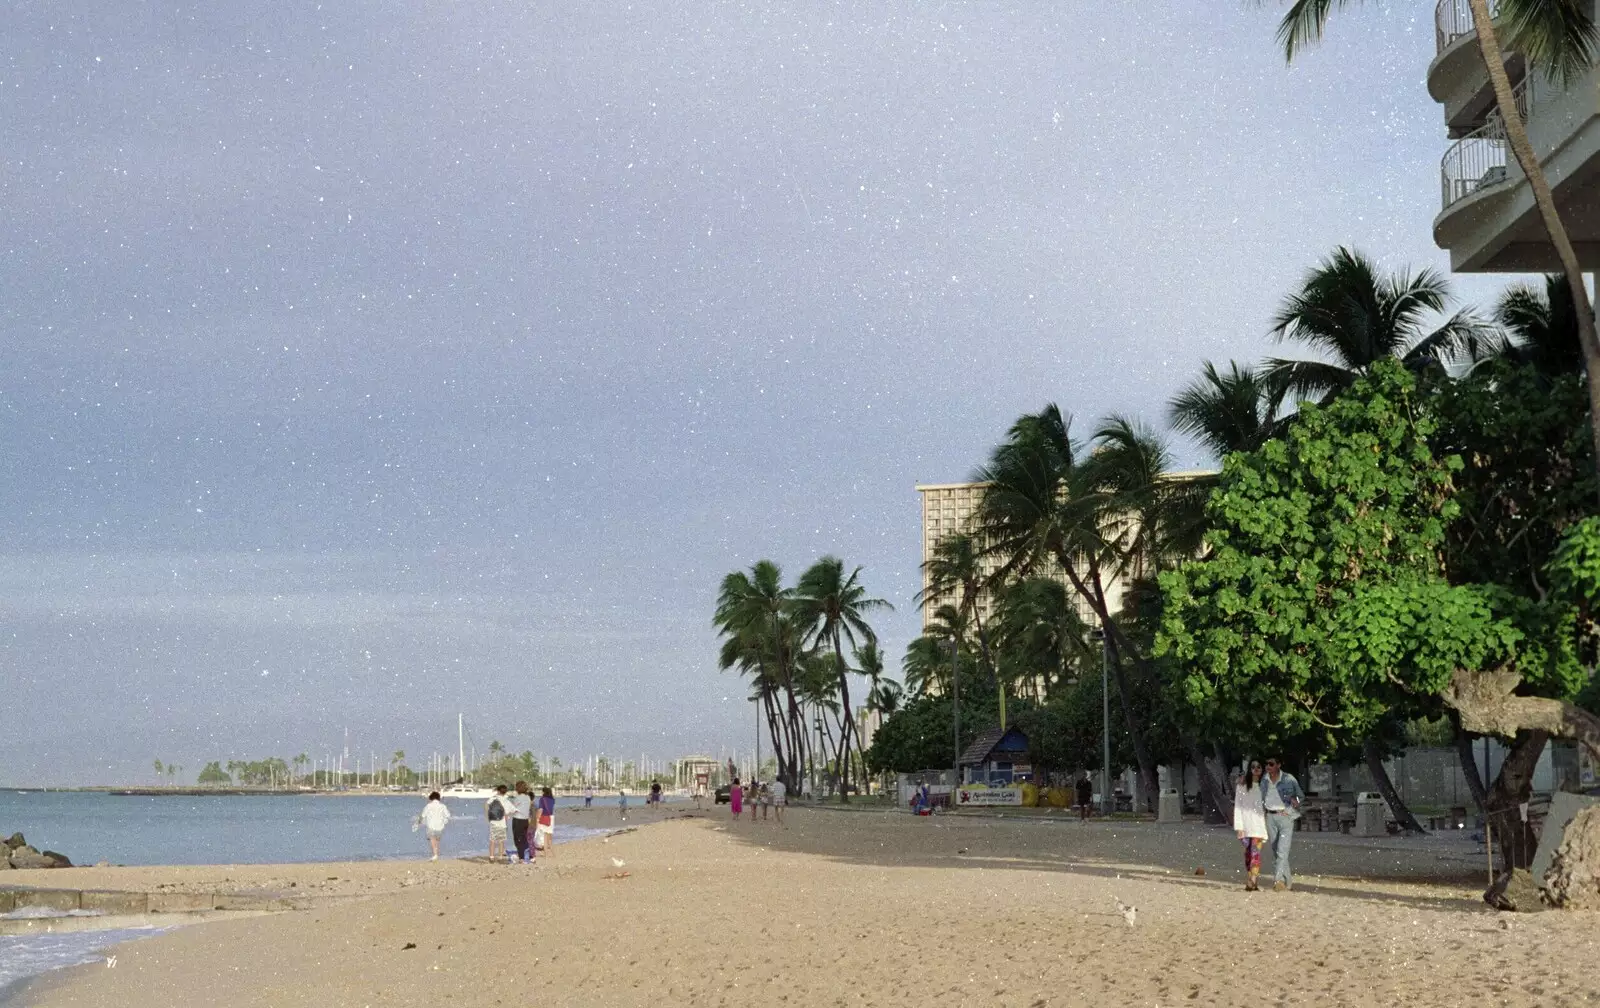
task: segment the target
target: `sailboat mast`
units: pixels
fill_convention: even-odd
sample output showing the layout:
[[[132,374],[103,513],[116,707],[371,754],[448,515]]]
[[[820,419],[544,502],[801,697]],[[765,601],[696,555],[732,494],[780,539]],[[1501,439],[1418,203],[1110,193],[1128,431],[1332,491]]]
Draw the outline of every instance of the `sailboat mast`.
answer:
[[[458,711],[458,770],[464,773],[465,759],[464,734],[464,721],[463,714]]]

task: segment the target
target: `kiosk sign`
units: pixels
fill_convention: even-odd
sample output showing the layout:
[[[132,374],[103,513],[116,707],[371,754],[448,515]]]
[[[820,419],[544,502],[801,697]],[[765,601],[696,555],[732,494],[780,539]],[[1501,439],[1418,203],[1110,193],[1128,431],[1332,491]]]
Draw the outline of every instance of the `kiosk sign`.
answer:
[[[957,791],[957,805],[970,806],[1022,805],[1023,799],[1021,788],[962,788]]]

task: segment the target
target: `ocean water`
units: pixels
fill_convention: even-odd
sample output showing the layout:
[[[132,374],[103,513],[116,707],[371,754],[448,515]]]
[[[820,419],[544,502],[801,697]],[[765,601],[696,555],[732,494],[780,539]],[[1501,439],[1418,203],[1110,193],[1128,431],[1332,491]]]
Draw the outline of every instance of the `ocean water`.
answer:
[[[426,802],[417,795],[328,797],[299,795],[269,796],[118,796],[102,793],[0,791],[0,838],[21,831],[33,847],[61,852],[78,864],[247,864],[419,858],[428,855],[425,833],[412,831],[412,820]],[[103,959],[110,945],[162,933],[158,927],[0,937],[0,1006],[9,1004],[25,980],[53,969]],[[444,834],[443,851],[446,856],[483,855],[487,842],[482,800],[458,799],[446,801],[454,817]],[[567,842],[608,831],[562,824],[560,810],[582,805],[582,798],[557,799],[557,842]]]
[[[104,793],[0,791],[0,838],[21,830],[34,847],[61,852],[80,865],[102,861],[125,865],[293,863],[416,857],[428,850],[424,834],[412,831],[412,820],[426,802],[417,795],[348,796],[118,796]],[[482,854],[487,844],[482,799],[446,799],[454,818],[444,835],[443,853],[448,856]],[[557,841],[565,842],[601,831],[562,825],[559,810],[582,805],[582,798],[557,798]]]

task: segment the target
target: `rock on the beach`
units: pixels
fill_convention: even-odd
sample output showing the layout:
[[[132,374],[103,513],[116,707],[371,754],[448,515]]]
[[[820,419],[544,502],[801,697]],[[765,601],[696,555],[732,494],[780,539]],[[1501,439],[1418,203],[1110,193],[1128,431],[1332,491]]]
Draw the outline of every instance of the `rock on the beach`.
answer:
[[[11,867],[18,869],[33,869],[53,867],[53,863],[38,850],[27,844],[12,850],[9,857]]]
[[[1600,909],[1600,806],[1593,806],[1582,810],[1568,823],[1545,877],[1546,890],[1553,905],[1566,909]]]
[[[60,868],[68,868],[73,867],[72,863],[67,856],[53,851],[46,850],[42,852],[42,856],[52,863],[47,867]]]
[[[26,842],[22,833],[16,832],[6,839],[5,844],[9,851],[25,846]]]

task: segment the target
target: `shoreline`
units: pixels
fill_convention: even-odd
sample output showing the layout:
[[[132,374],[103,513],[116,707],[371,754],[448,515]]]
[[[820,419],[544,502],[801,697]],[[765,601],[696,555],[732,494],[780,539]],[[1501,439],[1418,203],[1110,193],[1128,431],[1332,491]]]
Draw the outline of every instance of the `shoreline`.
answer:
[[[889,1008],[941,1004],[1025,1008],[1083,1003],[1237,1005],[1236,972],[1216,967],[1266,930],[1296,968],[1275,975],[1273,991],[1292,1003],[1408,1006],[1456,1004],[1476,993],[1513,1008],[1592,1003],[1600,987],[1590,968],[1600,935],[1600,913],[1560,912],[1510,917],[1487,910],[1439,843],[1373,846],[1310,835],[1296,842],[1297,884],[1290,893],[1244,893],[1238,846],[1228,831],[1196,826],[1107,822],[1040,830],[1033,823],[881,814],[840,816],[791,808],[785,822],[730,820],[726,808],[699,814],[632,817],[625,826],[653,828],[575,842],[536,870],[462,862],[296,866],[334,895],[309,909],[177,929],[119,947],[114,971],[93,963],[36,977],[20,997],[30,1008],[179,1003],[204,988],[215,1003],[247,1008],[342,1005],[435,1006],[445,990],[457,1008],[483,1008],[532,996],[542,1005],[678,1006],[848,1003]],[[389,872],[390,888],[363,893],[345,873]],[[1123,901],[1139,908],[1135,927],[1114,906]],[[408,872],[433,884],[398,885]]]
[[[39,922],[15,937],[70,934],[86,936],[139,930],[151,932],[93,946],[96,953],[117,955],[116,949],[176,931],[261,917],[301,914],[380,897],[453,889],[459,886],[502,881],[511,873],[544,871],[490,860],[480,853],[466,856],[445,856],[435,863],[424,855],[272,863],[127,865],[10,871],[0,878],[0,893],[25,892],[42,894],[39,903],[60,903],[51,897],[72,892],[95,893],[98,902],[114,906],[117,896],[145,897],[166,909],[137,913],[106,913],[101,916],[12,918]],[[586,844],[595,845],[678,816],[670,813],[600,824],[566,822],[567,827],[584,830],[581,836],[562,836],[562,824],[558,820],[555,853],[538,855],[558,862]],[[0,1007],[27,1004],[42,990],[69,979],[71,973],[97,965],[93,959],[87,963],[68,963],[0,984]]]

